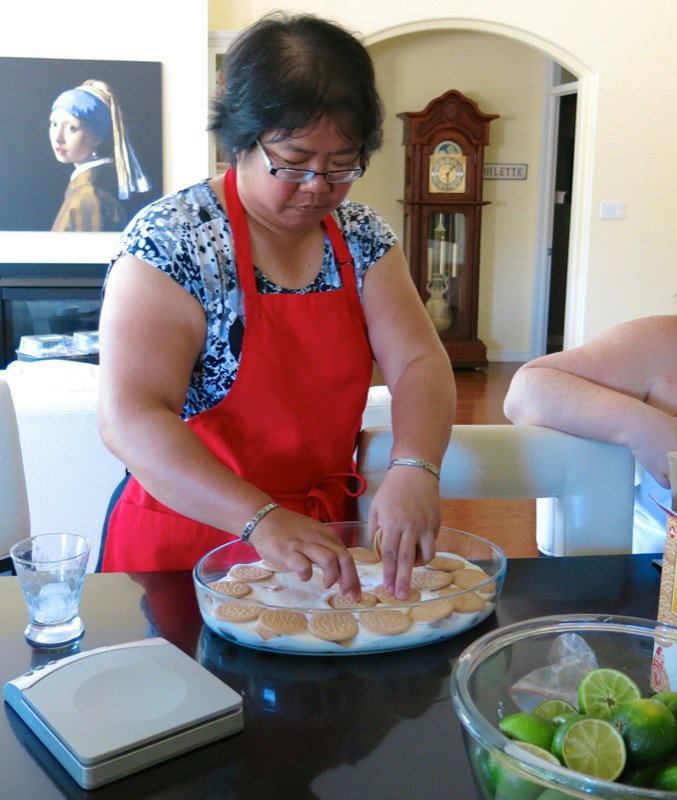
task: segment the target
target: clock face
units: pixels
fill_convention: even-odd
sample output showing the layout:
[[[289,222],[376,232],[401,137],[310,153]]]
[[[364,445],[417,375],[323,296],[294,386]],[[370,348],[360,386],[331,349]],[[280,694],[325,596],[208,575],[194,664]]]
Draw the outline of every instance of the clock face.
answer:
[[[429,192],[434,193],[461,193],[465,191],[466,170],[465,165],[465,155],[443,153],[431,153],[429,164]]]

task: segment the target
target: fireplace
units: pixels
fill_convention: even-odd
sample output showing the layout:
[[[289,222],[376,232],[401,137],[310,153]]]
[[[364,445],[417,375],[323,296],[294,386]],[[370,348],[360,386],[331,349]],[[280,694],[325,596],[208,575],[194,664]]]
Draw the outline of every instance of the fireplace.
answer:
[[[107,264],[13,264],[1,263],[0,268],[0,368],[4,368],[10,361],[15,360],[21,336],[32,335],[69,334],[79,331],[97,331],[101,302],[101,291]]]

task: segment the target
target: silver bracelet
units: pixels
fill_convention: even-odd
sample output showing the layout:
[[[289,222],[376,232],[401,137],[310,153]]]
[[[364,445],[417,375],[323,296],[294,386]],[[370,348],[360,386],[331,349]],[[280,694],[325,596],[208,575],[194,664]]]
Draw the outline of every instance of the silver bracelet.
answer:
[[[271,501],[258,510],[246,524],[240,537],[243,542],[248,543],[252,534],[259,522],[273,510],[280,507],[278,503]]]
[[[389,464],[388,470],[395,466],[408,466],[422,468],[434,476],[438,481],[440,478],[440,468],[431,462],[424,459],[403,457],[392,459]]]

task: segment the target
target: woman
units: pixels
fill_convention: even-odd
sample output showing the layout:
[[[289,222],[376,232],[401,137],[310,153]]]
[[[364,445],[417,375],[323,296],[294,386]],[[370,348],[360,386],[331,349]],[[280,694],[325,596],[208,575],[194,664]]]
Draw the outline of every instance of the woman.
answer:
[[[633,552],[663,552],[666,517],[653,498],[671,506],[667,453],[677,449],[677,315],[659,315],[628,321],[614,327],[582,346],[536,359],[522,366],[514,376],[504,402],[505,415],[515,423],[543,425],[570,433],[628,446],[644,472],[643,479],[636,485],[633,540]]]
[[[352,557],[324,521],[352,518],[350,498],[360,491],[352,460],[375,357],[393,394],[394,462],[370,508],[369,529],[382,528],[385,585],[401,597],[407,596],[412,566],[432,559],[441,516],[437,470],[448,442],[456,400],[450,362],[416,293],[402,253],[389,226],[369,208],[344,200],[352,182],[359,178],[381,140],[382,113],[369,54],[354,37],[337,26],[311,16],[270,15],[243,33],[229,51],[224,94],[215,105],[211,124],[234,167],[225,174],[154,203],[130,224],[109,274],[101,321],[101,384],[100,429],[105,442],[133,473],[108,523],[103,570],[190,569],[201,555],[236,535],[244,535],[265,559],[308,580],[314,565],[322,569],[327,587],[338,581],[341,592],[359,598],[360,588]]]
[[[127,221],[127,215],[120,201],[127,199],[131,192],[146,192],[151,188],[126,134],[121,110],[110,87],[102,81],[88,80],[79,86],[61,93],[53,102],[49,124],[50,141],[57,160],[61,163],[75,165],[63,201],[52,227],[52,231],[121,231]]]

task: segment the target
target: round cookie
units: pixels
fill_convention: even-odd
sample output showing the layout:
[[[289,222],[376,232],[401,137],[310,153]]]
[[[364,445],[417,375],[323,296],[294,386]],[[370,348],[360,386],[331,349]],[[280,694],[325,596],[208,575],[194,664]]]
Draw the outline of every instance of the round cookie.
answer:
[[[440,570],[447,572],[453,572],[466,567],[466,562],[460,558],[452,558],[448,556],[441,555],[437,555],[429,562],[427,566],[433,569]]]
[[[485,609],[487,605],[486,601],[476,592],[470,591],[462,594],[454,599],[454,610],[459,613],[472,613],[481,611]]]
[[[455,609],[455,602],[453,598],[439,598],[441,599],[431,600],[412,607],[409,611],[409,615],[414,622],[421,624],[437,622],[451,615]]]
[[[421,598],[421,593],[418,589],[411,587],[408,597],[404,600],[399,598],[387,591],[383,585],[379,584],[378,586],[374,587],[373,592],[381,603],[385,604],[394,605],[405,603],[409,603],[418,602]]]
[[[271,570],[261,567],[253,565],[237,565],[230,570],[228,574],[228,579],[244,582],[257,582],[270,579],[274,574]]]
[[[348,609],[369,608],[375,606],[378,602],[376,595],[370,592],[363,591],[361,595],[360,601],[355,601],[348,596],[337,593],[330,595],[327,599],[328,604],[335,609]]]
[[[360,616],[360,623],[364,628],[372,633],[383,636],[398,635],[404,633],[410,628],[412,623],[410,618],[404,613],[398,610],[392,609],[376,609],[363,612]]]
[[[363,547],[357,547],[347,548],[356,563],[368,564],[371,563],[377,563],[381,558],[373,551]]]
[[[383,531],[379,528],[375,533],[373,539],[372,545],[374,552],[377,556],[378,560],[381,560],[382,549],[381,548],[383,536]]]
[[[313,613],[308,624],[309,631],[317,637],[323,640],[337,642],[344,642],[352,638],[357,634],[359,629],[358,624],[353,615],[347,611],[332,611],[330,612],[317,612]]]
[[[216,608],[214,614],[216,618],[229,622],[238,623],[250,622],[257,619],[262,611],[262,607],[248,602],[239,602],[236,600],[225,600]]]
[[[412,573],[411,582],[411,586],[417,589],[431,591],[438,590],[450,585],[453,580],[453,574],[442,570],[429,569],[425,568],[415,568]]]
[[[251,586],[243,582],[224,579],[208,584],[209,588],[222,594],[237,598],[245,597],[252,592]]]
[[[270,608],[265,608],[258,618],[259,625],[273,633],[280,636],[293,635],[303,632],[307,627],[307,620],[305,614],[288,609]]]
[[[464,568],[453,573],[453,583],[458,587],[462,589],[468,589],[476,587],[480,584],[488,581],[490,576],[480,569]],[[487,592],[491,592],[495,590],[495,585],[493,581],[481,590]]]

